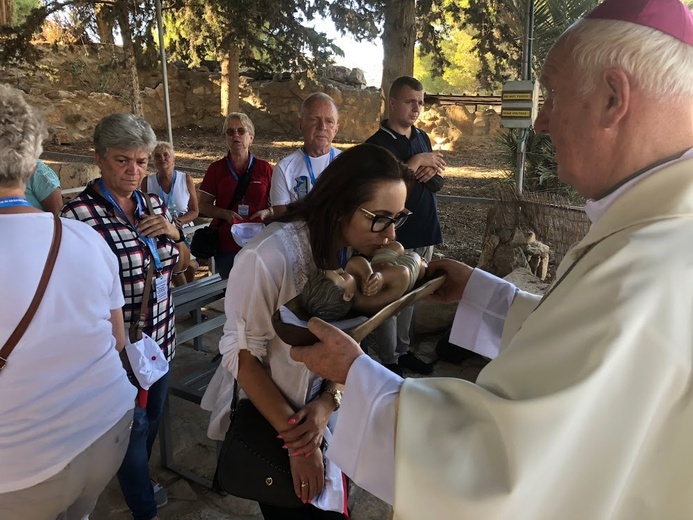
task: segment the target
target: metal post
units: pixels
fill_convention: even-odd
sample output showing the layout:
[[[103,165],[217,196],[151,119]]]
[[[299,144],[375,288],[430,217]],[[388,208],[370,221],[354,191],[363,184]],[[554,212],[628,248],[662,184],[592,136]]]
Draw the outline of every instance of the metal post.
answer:
[[[173,144],[171,116],[169,92],[167,73],[167,61],[165,47],[162,14],[161,0],[155,0],[158,35],[160,50],[160,55],[162,71],[162,75],[164,88],[164,104],[168,138],[169,143]]]
[[[534,26],[534,0],[526,0],[525,27],[525,32],[523,46],[522,75],[522,80],[530,80],[532,77],[533,32]],[[526,148],[527,138],[529,134],[529,130],[523,129],[518,143],[517,152],[517,165],[516,184],[519,194],[523,191],[524,176],[526,157]]]

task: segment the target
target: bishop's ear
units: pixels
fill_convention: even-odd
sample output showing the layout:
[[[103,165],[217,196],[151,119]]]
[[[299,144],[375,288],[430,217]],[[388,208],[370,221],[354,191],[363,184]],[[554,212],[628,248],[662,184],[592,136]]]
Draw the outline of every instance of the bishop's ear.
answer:
[[[631,97],[632,81],[623,69],[615,68],[610,68],[605,70],[602,76],[602,81],[601,90],[604,101],[602,105],[602,113],[600,121],[601,125],[605,128],[611,128],[621,121],[628,111]]]

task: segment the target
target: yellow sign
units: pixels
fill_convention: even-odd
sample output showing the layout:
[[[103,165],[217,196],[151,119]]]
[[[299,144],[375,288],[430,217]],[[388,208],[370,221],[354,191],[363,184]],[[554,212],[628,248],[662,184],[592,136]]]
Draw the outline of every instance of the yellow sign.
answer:
[[[531,118],[531,110],[516,110],[506,109],[501,111],[501,118]]]
[[[532,101],[532,92],[502,92],[502,101]]]

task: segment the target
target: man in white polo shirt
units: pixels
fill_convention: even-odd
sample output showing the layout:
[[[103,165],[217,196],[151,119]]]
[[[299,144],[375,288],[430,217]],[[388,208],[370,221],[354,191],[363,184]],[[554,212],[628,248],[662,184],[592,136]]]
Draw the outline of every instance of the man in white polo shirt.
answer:
[[[338,119],[338,109],[333,99],[325,93],[319,92],[309,96],[303,103],[298,126],[303,136],[304,142],[303,147],[279,161],[274,169],[272,180],[270,197],[275,217],[282,215],[286,210],[288,204],[300,199],[308,193],[321,173],[341,151],[332,147],[332,142],[339,128]]]

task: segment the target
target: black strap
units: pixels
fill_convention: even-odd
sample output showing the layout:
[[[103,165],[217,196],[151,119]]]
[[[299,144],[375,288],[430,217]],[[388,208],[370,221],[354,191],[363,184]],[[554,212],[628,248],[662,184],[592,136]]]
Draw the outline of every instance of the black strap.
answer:
[[[246,192],[249,185],[255,163],[254,160],[244,175],[241,176],[236,186],[232,200],[228,208],[230,210],[232,210],[236,203],[244,197]]]

